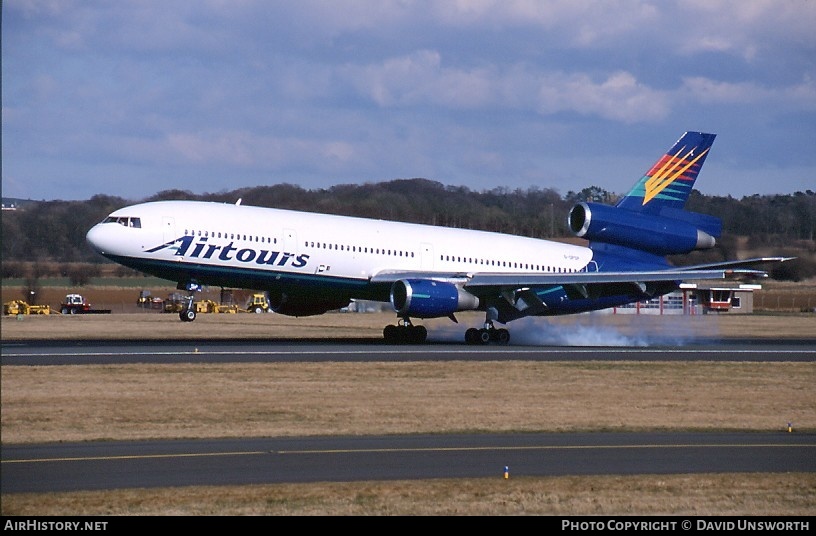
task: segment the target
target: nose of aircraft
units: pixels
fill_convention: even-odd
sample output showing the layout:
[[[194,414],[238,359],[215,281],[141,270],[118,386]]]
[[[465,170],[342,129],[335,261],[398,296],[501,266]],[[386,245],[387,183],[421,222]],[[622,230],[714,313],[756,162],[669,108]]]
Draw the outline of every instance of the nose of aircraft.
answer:
[[[86,240],[93,250],[103,255],[108,251],[111,244],[111,229],[115,225],[105,224],[97,224],[88,231],[86,235]]]

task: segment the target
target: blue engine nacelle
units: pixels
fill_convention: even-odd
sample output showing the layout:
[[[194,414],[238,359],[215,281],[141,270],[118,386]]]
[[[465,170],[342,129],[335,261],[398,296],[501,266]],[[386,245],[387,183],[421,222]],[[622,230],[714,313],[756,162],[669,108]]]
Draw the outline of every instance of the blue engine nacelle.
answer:
[[[684,254],[696,249],[706,249],[714,247],[716,241],[712,235],[702,230],[692,222],[650,214],[646,214],[601,204],[581,202],[575,205],[571,210],[568,217],[568,223],[574,235],[593,241],[614,244],[662,255]],[[701,220],[707,216],[685,211],[685,217],[691,219],[698,216]]]
[[[407,279],[397,281],[391,286],[390,301],[396,312],[400,315],[418,318],[435,318],[447,316],[459,311],[468,310],[476,310],[479,306],[479,299],[454,284],[441,281],[418,279]]]

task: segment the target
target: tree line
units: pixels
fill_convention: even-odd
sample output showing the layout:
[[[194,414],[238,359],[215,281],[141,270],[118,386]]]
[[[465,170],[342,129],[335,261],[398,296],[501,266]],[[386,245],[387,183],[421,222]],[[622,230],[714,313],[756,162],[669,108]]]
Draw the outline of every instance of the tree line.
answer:
[[[146,199],[135,201],[113,196],[97,195],[86,201],[18,201],[16,210],[4,210],[2,214],[2,253],[3,277],[26,277],[18,272],[32,263],[66,266],[70,263],[100,264],[107,261],[90,249],[85,240],[86,231],[114,210],[136,202],[179,199],[235,203],[240,197],[242,204],[492,231],[558,240],[572,237],[565,216],[577,201],[615,203],[618,196],[595,186],[561,195],[553,189],[530,188],[525,190],[500,187],[483,191],[474,191],[462,186],[446,186],[438,182],[417,178],[308,190],[292,184],[250,187],[216,193],[195,194],[184,190],[166,190]],[[771,248],[776,254],[797,256],[804,249],[812,255],[816,225],[816,192],[809,190],[787,195],[754,195],[740,199],[703,195],[694,189],[686,207],[692,211],[715,215],[723,220],[723,238],[715,250],[691,255],[693,262],[734,258],[737,238],[743,237],[751,249]],[[775,273],[783,279],[816,276],[816,268],[804,260],[791,266],[795,273]]]

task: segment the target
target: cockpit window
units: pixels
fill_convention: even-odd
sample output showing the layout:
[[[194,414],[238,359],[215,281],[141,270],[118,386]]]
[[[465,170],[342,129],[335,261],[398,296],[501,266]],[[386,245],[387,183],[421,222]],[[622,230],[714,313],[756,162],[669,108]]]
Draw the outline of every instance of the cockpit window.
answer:
[[[109,216],[101,223],[117,223],[126,227],[141,228],[141,222],[139,217],[119,217]]]

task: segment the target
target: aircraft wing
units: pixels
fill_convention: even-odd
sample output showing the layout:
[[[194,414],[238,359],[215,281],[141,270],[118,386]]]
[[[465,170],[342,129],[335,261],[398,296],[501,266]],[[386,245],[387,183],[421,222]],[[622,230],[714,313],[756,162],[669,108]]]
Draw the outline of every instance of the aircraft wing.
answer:
[[[652,281],[671,281],[717,279],[725,279],[736,276],[759,278],[767,277],[767,273],[759,270],[740,268],[685,269],[673,268],[664,270],[644,271],[551,273],[509,273],[495,272],[449,273],[416,271],[406,272],[392,271],[380,272],[371,278],[371,283],[391,283],[405,279],[416,279],[442,281],[462,285],[467,289],[480,289],[491,288],[514,289],[537,286],[602,283],[634,283]]]
[[[703,270],[723,268],[735,268],[753,266],[760,264],[775,263],[784,262],[795,259],[797,257],[760,257],[749,259],[741,260],[725,261],[713,263],[703,264],[681,267],[675,267],[679,270]]]

